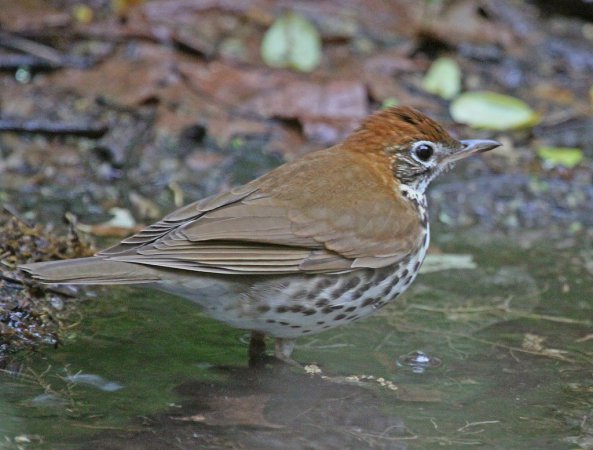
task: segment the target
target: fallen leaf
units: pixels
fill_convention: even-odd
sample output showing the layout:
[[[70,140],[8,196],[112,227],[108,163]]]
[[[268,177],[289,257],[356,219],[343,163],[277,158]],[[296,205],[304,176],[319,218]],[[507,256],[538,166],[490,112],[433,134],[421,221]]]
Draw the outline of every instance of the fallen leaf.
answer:
[[[420,23],[420,34],[454,46],[471,43],[481,45],[498,45],[508,49],[514,42],[514,37],[510,27],[505,21],[483,17],[484,10],[488,11],[488,5],[474,0],[458,0],[451,2],[439,2],[432,20],[427,20],[424,16]]]
[[[451,115],[456,122],[463,123],[475,128],[495,130],[506,130],[524,128],[533,126],[539,122],[539,115],[532,110],[526,103],[519,99],[489,91],[464,92],[452,102],[450,106],[450,111]]]
[[[207,126],[208,130],[208,135],[214,138],[219,145],[223,146],[228,144],[234,137],[241,136],[245,136],[264,135],[268,130],[268,128],[264,122],[260,121],[234,117],[225,115],[209,118]]]
[[[368,100],[365,86],[357,80],[337,80],[326,83],[317,83],[297,81],[289,83],[283,87],[268,91],[257,96],[244,104],[244,109],[253,111],[259,115],[268,118],[298,119],[303,126],[305,134],[309,138],[326,143],[335,142],[353,129],[368,114]]]
[[[4,32],[12,32],[16,33],[23,32],[32,32],[38,30],[42,30],[46,32],[53,27],[57,28],[70,26],[72,22],[72,18],[69,12],[62,6],[43,0],[29,0],[26,2],[7,0],[0,0],[0,29]]]
[[[538,156],[545,162],[543,163],[553,166],[561,166],[569,168],[573,168],[582,162],[583,158],[583,151],[577,148],[557,147],[551,147],[545,146],[538,148],[537,152]]]
[[[144,228],[137,225],[135,220],[129,210],[122,208],[115,207],[108,210],[114,217],[105,223],[90,225],[80,223],[76,225],[77,229],[83,232],[103,237],[125,237]]]
[[[173,50],[151,44],[139,44],[132,55],[122,51],[95,67],[92,71],[76,69],[63,69],[47,76],[39,85],[44,86],[63,86],[80,94],[87,97],[104,97],[117,104],[127,106],[136,106],[154,100],[162,100],[161,95],[162,91],[170,85],[179,83],[178,77],[173,69],[176,61],[176,56]]]
[[[400,103],[397,99],[392,97],[388,97],[383,101],[381,105],[381,109],[388,109],[399,105]]]
[[[461,89],[461,71],[456,61],[451,58],[445,57],[441,57],[433,62],[422,82],[423,89],[428,92],[439,96],[447,100],[449,100],[457,96]]]
[[[303,72],[310,72],[318,66],[321,60],[321,38],[315,26],[306,18],[300,14],[292,11],[280,16],[265,33],[261,46],[261,55],[263,60],[268,66],[278,68],[289,68]]]
[[[113,215],[113,218],[102,224],[106,226],[128,228],[133,228],[136,224],[136,222],[132,215],[130,211],[124,208],[114,207],[109,210],[109,213]]]

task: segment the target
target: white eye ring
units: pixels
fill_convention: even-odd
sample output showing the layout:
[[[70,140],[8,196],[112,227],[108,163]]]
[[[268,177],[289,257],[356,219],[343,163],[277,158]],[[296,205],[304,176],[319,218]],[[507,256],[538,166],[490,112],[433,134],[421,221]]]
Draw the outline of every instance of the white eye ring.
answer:
[[[427,163],[431,159],[435,152],[435,144],[429,141],[417,141],[412,147],[412,154],[415,159],[422,163]]]

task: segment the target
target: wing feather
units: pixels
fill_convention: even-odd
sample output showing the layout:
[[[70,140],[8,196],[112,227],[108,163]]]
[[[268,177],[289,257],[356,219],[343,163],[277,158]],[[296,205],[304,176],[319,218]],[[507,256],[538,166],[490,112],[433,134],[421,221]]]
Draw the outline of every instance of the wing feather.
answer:
[[[415,250],[419,244],[420,221],[411,204],[395,194],[396,185],[392,177],[386,177],[377,172],[380,163],[353,161],[350,152],[334,148],[311,154],[297,161],[287,164],[244,186],[191,204],[172,213],[116,246],[98,254],[109,259],[187,271],[228,274],[250,274],[333,273],[368,267],[377,268],[393,264]],[[290,189],[285,181],[289,180],[300,189]],[[328,177],[337,181],[326,182]]]

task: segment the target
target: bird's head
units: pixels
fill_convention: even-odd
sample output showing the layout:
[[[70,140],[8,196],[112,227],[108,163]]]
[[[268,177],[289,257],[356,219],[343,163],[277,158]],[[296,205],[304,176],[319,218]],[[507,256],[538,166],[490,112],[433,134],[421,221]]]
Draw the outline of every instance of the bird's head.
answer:
[[[358,152],[379,155],[388,159],[391,173],[400,184],[408,186],[418,192],[423,193],[430,181],[457,161],[471,155],[484,152],[500,146],[499,142],[492,140],[456,140],[438,123],[419,111],[409,107],[393,107],[378,112],[368,117],[362,124],[347,140],[348,147]]]

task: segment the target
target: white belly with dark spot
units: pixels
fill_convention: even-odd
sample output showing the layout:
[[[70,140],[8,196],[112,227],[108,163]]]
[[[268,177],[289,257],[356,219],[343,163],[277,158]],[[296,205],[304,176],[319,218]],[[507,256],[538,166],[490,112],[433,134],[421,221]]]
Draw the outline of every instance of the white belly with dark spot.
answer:
[[[187,298],[203,307],[208,314],[217,319],[237,328],[260,331],[275,337],[290,338],[313,334],[359,319],[372,314],[405,291],[413,281],[426,254],[429,241],[429,230],[427,226],[420,250],[394,265],[379,269],[362,269],[347,274],[331,275],[300,275],[280,277],[255,277],[235,278],[227,283],[224,278],[211,279],[207,276],[198,278],[190,277],[184,282],[164,282],[157,285],[159,289]]]

